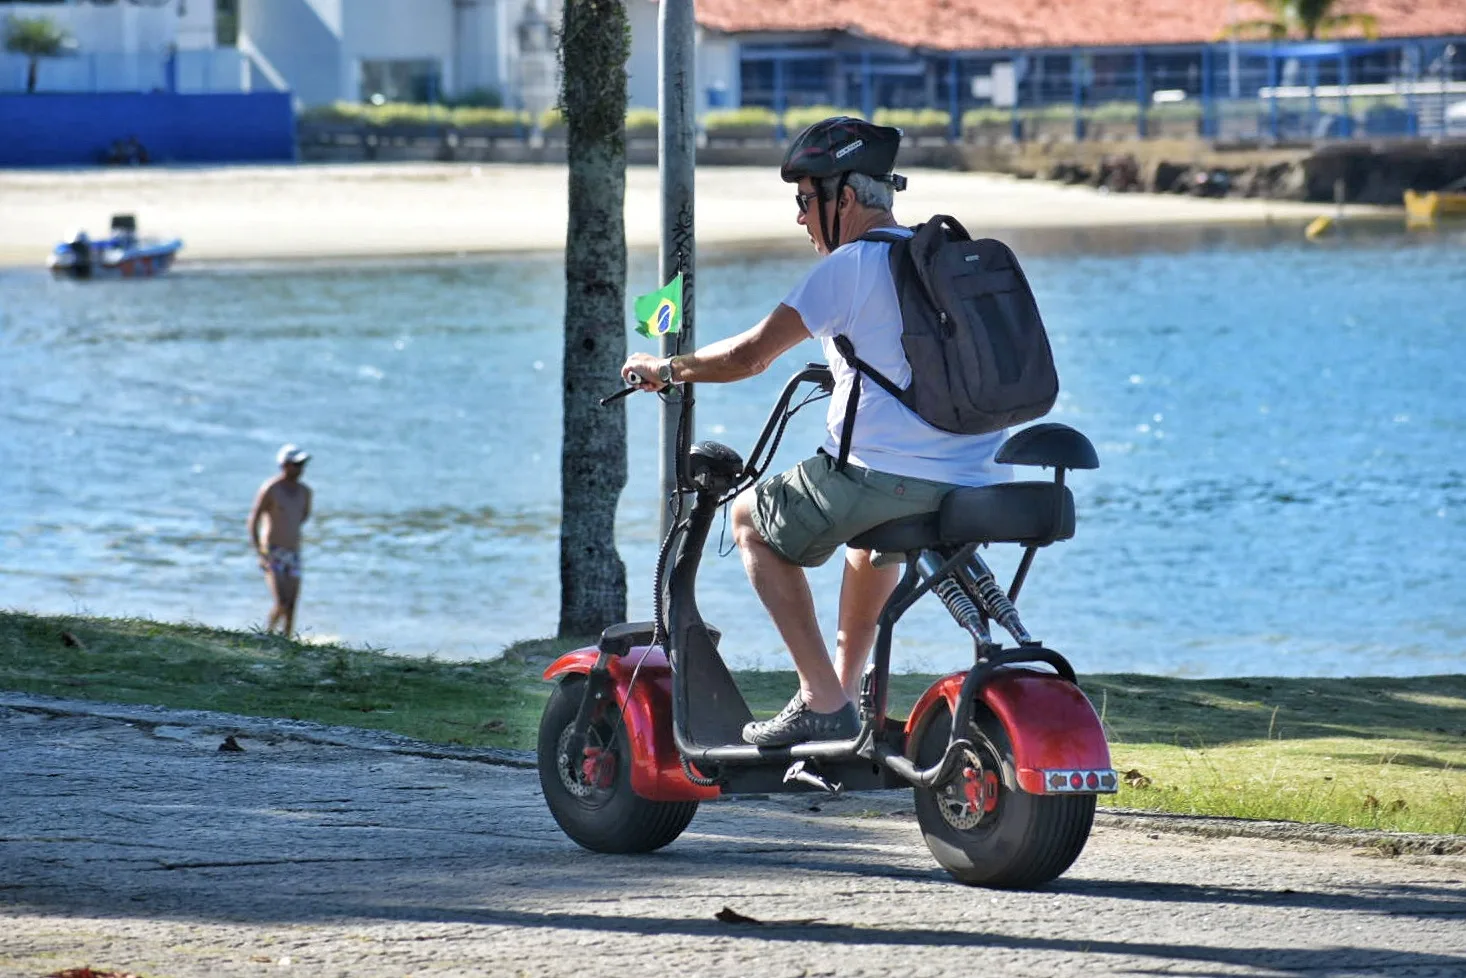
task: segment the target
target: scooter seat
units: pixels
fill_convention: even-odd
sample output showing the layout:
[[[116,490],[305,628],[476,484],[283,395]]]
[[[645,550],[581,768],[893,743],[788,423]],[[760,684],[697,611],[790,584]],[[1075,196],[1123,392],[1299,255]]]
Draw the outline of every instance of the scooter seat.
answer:
[[[1006,542],[1037,546],[1074,536],[1075,514],[1071,490],[1051,482],[1008,482],[1003,484],[957,489],[943,497],[939,511],[885,522],[848,540],[849,547],[892,553],[904,553],[941,546]]]

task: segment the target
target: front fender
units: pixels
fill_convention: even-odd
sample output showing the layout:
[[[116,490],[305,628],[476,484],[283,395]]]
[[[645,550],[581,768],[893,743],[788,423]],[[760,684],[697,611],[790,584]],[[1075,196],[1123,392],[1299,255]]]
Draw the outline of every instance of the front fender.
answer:
[[[1023,669],[1002,669],[980,688],[979,700],[1000,722],[1012,746],[1018,787],[1030,793],[1112,793],[1118,789],[1103,728],[1092,706],[1078,686],[1052,673]],[[911,751],[938,708],[944,707],[955,716],[966,672],[957,672],[939,680],[926,690],[913,708],[906,724],[906,743]],[[1078,774],[1079,784],[1070,782]]]
[[[633,792],[639,796],[654,801],[710,800],[719,796],[721,789],[693,784],[683,771],[672,733],[671,672],[664,652],[657,646],[634,646],[625,656],[611,656],[608,669],[630,745],[630,781]],[[596,647],[587,647],[562,655],[545,670],[544,679],[553,681],[572,674],[589,675],[600,653]],[[630,686],[633,673],[637,674],[635,686]]]

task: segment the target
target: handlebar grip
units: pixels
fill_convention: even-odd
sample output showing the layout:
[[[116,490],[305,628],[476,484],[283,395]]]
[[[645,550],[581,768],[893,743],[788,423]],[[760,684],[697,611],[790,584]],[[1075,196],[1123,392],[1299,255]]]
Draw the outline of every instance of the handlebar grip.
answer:
[[[606,397],[600,399],[599,404],[603,406],[607,406],[639,390],[639,386],[642,382],[640,375],[634,371],[629,371],[627,375],[628,379],[628,386]]]

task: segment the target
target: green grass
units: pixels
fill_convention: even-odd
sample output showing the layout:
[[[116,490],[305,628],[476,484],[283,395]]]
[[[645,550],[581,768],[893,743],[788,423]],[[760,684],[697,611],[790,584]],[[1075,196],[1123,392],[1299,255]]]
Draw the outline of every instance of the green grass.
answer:
[[[256,716],[282,717],[392,731],[436,743],[514,747],[530,747],[547,690],[535,670],[567,643],[523,643],[493,661],[462,662],[392,655],[375,650],[291,642],[280,637],[137,619],[105,619],[0,613],[0,689],[110,702],[215,710]]]
[[[1093,675],[1080,679],[1108,731],[1115,767],[1128,777],[1119,794],[1103,800],[1106,805],[1174,813],[1304,821],[1413,832],[1466,834],[1466,676],[1347,679],[1177,679],[1130,675]],[[549,640],[517,643],[494,661],[464,662],[394,655],[377,650],[292,642],[273,636],[151,621],[42,616],[0,612],[0,689],[102,701],[214,710],[388,730],[435,743],[533,748],[539,714],[550,687],[539,677],[553,657],[585,641]],[[769,716],[785,703],[796,685],[792,671],[739,672],[740,689],[756,714]],[[892,677],[891,712],[901,716],[935,677],[911,674]]]
[[[1466,834],[1466,676],[1347,679],[1270,679],[1180,680],[1121,675],[1082,677],[1083,686],[1106,722],[1116,769],[1133,773],[1114,804],[1168,812],[1329,823],[1401,831]]]

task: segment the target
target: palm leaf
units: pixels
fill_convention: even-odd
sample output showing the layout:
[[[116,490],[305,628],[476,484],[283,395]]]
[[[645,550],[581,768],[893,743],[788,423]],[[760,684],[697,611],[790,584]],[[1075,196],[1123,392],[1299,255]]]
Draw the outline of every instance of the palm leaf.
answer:
[[[1287,36],[1287,26],[1279,20],[1255,19],[1234,23],[1224,29],[1221,35],[1224,38],[1238,38],[1258,36],[1273,40],[1279,40]]]
[[[4,46],[7,51],[29,57],[53,57],[64,53],[70,40],[68,33],[52,21],[44,17],[32,18],[9,16],[6,21]]]
[[[1339,32],[1351,29],[1357,29],[1368,39],[1373,40],[1379,37],[1377,18],[1370,14],[1338,14],[1324,17],[1319,22],[1319,28],[1320,36],[1333,35]]]

